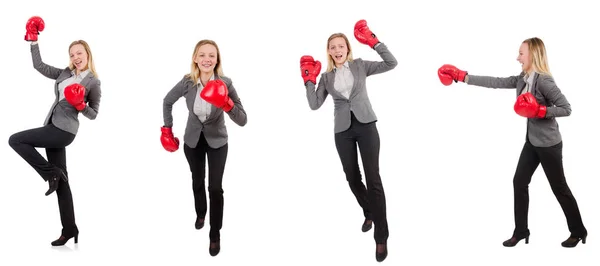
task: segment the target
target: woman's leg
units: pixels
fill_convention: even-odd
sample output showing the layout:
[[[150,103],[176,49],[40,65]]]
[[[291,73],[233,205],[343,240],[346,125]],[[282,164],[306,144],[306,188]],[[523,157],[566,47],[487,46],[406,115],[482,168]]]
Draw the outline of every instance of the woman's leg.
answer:
[[[13,134],[9,139],[9,145],[36,171],[45,181],[49,181],[50,187],[46,195],[48,195],[57,189],[60,180],[66,181],[68,176],[58,167],[47,161],[35,148],[64,148],[73,142],[75,135],[65,131],[61,130],[50,124],[43,127],[23,131]]]
[[[577,239],[587,237],[587,231],[583,223],[577,202],[568,185],[565,177],[562,158],[562,142],[554,146],[545,148],[538,148],[538,152],[542,166],[549,182],[552,190],[560,205],[566,217],[571,237]]]
[[[529,200],[528,187],[531,181],[532,177],[538,166],[540,161],[536,153],[535,148],[532,144],[527,141],[524,145],[520,155],[518,163],[513,180],[514,198],[514,210],[515,228],[511,239],[504,241],[503,245],[509,247],[516,245],[521,239],[526,238],[527,242],[530,233],[528,226],[528,212]]]
[[[206,153],[207,147],[208,147],[202,133],[201,135],[200,140],[195,148],[190,148],[189,146],[184,144],[184,152],[188,162],[192,176],[192,186],[194,198],[196,215],[195,229],[201,229],[204,225],[204,221],[207,211],[207,202],[205,184]]]
[[[361,208],[362,208],[365,219],[365,225],[363,225],[363,231],[367,231],[369,227],[366,227],[367,222],[372,220],[368,199],[367,190],[364,184],[363,184],[358,161],[358,156],[357,145],[354,130],[353,131],[354,124],[348,130],[335,134],[335,144],[347,181],[352,192]],[[353,124],[357,122],[352,121]]]
[[[381,244],[386,244],[389,234],[386,210],[386,198],[379,170],[380,139],[375,122],[367,124],[362,124],[356,127],[357,138],[365,174],[369,207],[373,214],[373,221],[375,225],[374,236],[376,243]]]
[[[69,183],[68,181],[60,181],[56,191],[62,227],[61,236],[56,240],[51,243],[54,246],[60,246],[66,244],[70,238],[74,238],[74,242],[78,244],[78,236],[79,232],[75,222],[74,208],[72,195]],[[66,148],[47,148],[46,151],[48,162],[60,169],[68,176],[66,164]]]
[[[228,151],[228,143],[218,149],[207,148],[209,171],[209,178],[208,190],[210,202],[210,229],[209,236],[211,244],[209,250],[210,254],[214,256],[218,254],[220,250],[220,232],[223,223],[224,201],[224,192],[222,184]]]
[[[75,222],[74,208],[72,195],[69,183],[68,181],[64,182],[60,182],[57,191],[57,195],[62,226],[63,226],[62,235],[68,237],[78,235],[78,229]],[[48,160],[50,163],[63,170],[64,173],[68,175],[66,164],[66,148],[47,148],[46,152]]]

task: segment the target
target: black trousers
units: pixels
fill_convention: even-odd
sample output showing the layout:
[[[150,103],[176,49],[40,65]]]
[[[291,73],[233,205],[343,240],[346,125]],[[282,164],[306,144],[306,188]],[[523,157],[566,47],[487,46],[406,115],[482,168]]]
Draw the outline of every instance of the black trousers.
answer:
[[[66,147],[72,143],[75,138],[74,134],[62,130],[50,124],[43,127],[31,129],[13,134],[9,139],[9,145],[46,181],[56,175],[59,167],[68,176],[66,164]],[[62,235],[67,236],[72,236],[78,233],[78,229],[76,225],[74,211],[72,193],[68,182],[60,179],[58,188],[56,191],[62,227]],[[46,159],[34,148],[46,148]]]
[[[552,190],[560,205],[566,217],[567,223],[572,236],[580,237],[587,234],[587,231],[583,224],[579,209],[576,201],[566,181],[563,167],[562,156],[562,142],[556,145],[549,147],[535,147],[527,140],[522,150],[516,170],[513,182],[514,190],[514,207],[515,225],[514,236],[519,237],[529,236],[528,221],[529,196],[528,189],[531,179],[540,162],[549,182]]]
[[[189,164],[192,175],[192,185],[195,202],[195,209],[198,218],[205,218],[207,211],[207,202],[205,186],[206,158],[208,156],[208,191],[210,203],[210,228],[209,237],[212,243],[220,240],[220,231],[222,227],[224,202],[222,183],[228,150],[228,144],[216,149],[209,147],[203,133],[201,133],[198,145],[194,149],[184,144],[184,152]]]
[[[389,235],[386,212],[386,202],[384,190],[379,172],[379,162],[380,140],[377,128],[375,122],[365,124],[358,121],[352,113],[351,118],[352,119],[350,128],[346,131],[335,134],[335,141],[337,150],[348,182],[351,190],[362,208],[365,218],[373,221],[374,225],[374,238],[377,244],[385,244]],[[362,183],[358,160],[357,144],[360,151],[365,174],[366,186]]]

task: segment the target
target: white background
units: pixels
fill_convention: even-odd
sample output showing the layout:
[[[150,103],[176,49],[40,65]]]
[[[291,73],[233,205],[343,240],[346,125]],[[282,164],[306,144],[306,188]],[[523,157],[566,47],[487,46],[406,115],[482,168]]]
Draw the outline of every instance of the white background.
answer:
[[[356,21],[363,18],[400,62],[393,71],[368,78],[369,95],[378,117],[381,140],[380,168],[387,199],[390,234],[388,265],[565,265],[598,263],[598,213],[597,98],[600,94],[596,77],[600,43],[597,38],[598,15],[587,1],[424,1],[398,2],[394,8],[386,1],[303,1],[273,4],[266,1],[169,1],[153,2],[23,1],[4,2],[0,12],[2,44],[0,67],[3,94],[1,138],[2,180],[0,191],[0,265],[123,265],[155,263],[163,265],[260,265],[273,262],[277,265],[376,265],[373,232],[361,233],[362,213],[348,186],[333,141],[333,105],[330,97],[318,111],[310,111],[300,75],[299,58],[308,53],[326,65],[326,40],[331,33],[343,32],[350,38],[355,58],[381,60],[375,51],[355,40],[352,29]],[[458,84],[447,87],[440,84],[436,70],[447,62],[476,75],[509,76],[521,72],[516,57],[522,40],[536,36],[546,43],[551,71],[573,108],[572,116],[558,119],[564,140],[564,162],[567,180],[577,200],[589,235],[589,243],[570,250],[559,246],[569,235],[565,219],[540,166],[530,186],[530,244],[505,249],[500,243],[511,236],[513,228],[512,178],[525,137],[525,120],[513,112],[514,90],[496,90]],[[213,259],[208,253],[208,227],[196,232],[190,172],[182,148],[175,153],[165,152],[159,142],[163,96],[188,72],[195,43],[204,38],[216,40],[221,49],[224,73],[232,79],[249,117],[247,126],[240,128],[227,118],[230,143],[224,180],[225,212],[220,254]],[[47,22],[39,42],[44,62],[61,68],[68,65],[68,44],[80,38],[89,41],[103,87],[99,116],[94,122],[82,116],[79,134],[66,152],[81,243],[52,249],[50,242],[59,236],[61,229],[55,193],[45,198],[47,184],[7,145],[10,134],[41,125],[54,98],[53,83],[32,68],[29,44],[23,40],[27,18],[39,14]],[[174,107],[174,133],[182,139],[188,112],[182,98]]]

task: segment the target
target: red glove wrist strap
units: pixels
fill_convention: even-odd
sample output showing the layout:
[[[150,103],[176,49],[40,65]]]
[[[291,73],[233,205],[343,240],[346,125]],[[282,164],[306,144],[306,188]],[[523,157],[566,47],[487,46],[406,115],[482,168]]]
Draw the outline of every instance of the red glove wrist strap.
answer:
[[[542,105],[541,107],[540,105],[538,112],[536,116],[538,118],[545,118],[546,116],[547,111],[547,107]]]

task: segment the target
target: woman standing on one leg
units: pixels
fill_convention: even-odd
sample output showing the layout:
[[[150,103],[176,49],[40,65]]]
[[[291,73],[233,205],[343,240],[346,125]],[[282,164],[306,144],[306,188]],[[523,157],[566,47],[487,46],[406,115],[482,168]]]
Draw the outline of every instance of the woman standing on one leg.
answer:
[[[58,199],[61,221],[63,227],[61,236],[50,244],[54,246],[64,245],[72,237],[77,244],[79,231],[76,225],[75,220],[72,195],[68,181],[68,174],[66,164],[66,147],[74,141],[79,127],[79,112],[89,119],[94,120],[98,113],[101,94],[100,81],[97,77],[90,48],[86,42],[81,40],[72,42],[69,47],[70,65],[64,69],[57,68],[46,64],[42,61],[37,41],[39,32],[45,28],[45,22],[39,17],[31,17],[27,23],[25,40],[31,42],[31,51],[34,68],[43,75],[56,81],[54,87],[56,98],[44,123],[43,127],[27,130],[14,134],[9,139],[9,144],[49,185],[46,196],[56,191]],[[47,161],[38,151],[34,148],[46,148]]]
[[[341,33],[337,33],[330,36],[327,42],[328,70],[321,77],[315,91],[316,79],[320,72],[321,64],[310,56],[302,56],[301,61],[301,71],[306,89],[308,102],[311,109],[316,110],[320,108],[330,93],[335,103],[335,123],[334,127],[336,147],[349,185],[363,211],[365,218],[362,228],[363,233],[369,230],[375,223],[376,261],[383,261],[387,255],[387,240],[389,235],[386,214],[386,206],[385,195],[379,172],[379,160],[380,140],[376,124],[377,119],[369,100],[366,88],[366,78],[371,75],[383,73],[396,67],[397,61],[387,48],[369,29],[365,20],[360,20],[355,24],[354,35],[359,42],[370,46],[380,55],[383,61],[370,61],[352,58],[352,51],[347,37]],[[357,145],[360,151],[365,173],[366,188],[362,181],[358,162]]]
[[[164,99],[163,108],[164,125],[161,129],[161,142],[166,151],[175,152],[179,147],[179,139],[174,136],[172,130],[173,121],[172,108],[175,102],[184,96],[189,113],[184,136],[184,152],[190,166],[197,218],[195,224],[196,229],[201,229],[204,225],[207,208],[205,186],[206,156],[208,160],[208,189],[210,201],[210,238],[209,253],[214,257],[220,252],[220,232],[222,225],[224,200],[222,182],[228,150],[228,136],[225,124],[224,113],[228,115],[230,119],[240,126],[244,126],[247,122],[246,113],[230,78],[223,75],[220,54],[217,44],[211,40],[203,40],[197,43],[192,56],[191,72],[183,77],[167,94]]]
[[[553,192],[560,204],[566,217],[571,236],[562,243],[562,247],[575,247],[581,239],[585,243],[587,231],[583,224],[577,203],[566,181],[562,159],[562,139],[558,124],[555,118],[569,116],[571,112],[570,104],[555,83],[548,66],[545,46],[540,38],[531,38],[526,40],[521,44],[517,59],[522,66],[521,75],[502,78],[469,75],[465,72],[451,65],[443,65],[438,72],[440,79],[444,85],[450,85],[452,81],[490,88],[507,88],[516,89],[517,97],[514,109],[517,114],[527,118],[527,131],[526,140],[519,159],[513,181],[514,191],[514,204],[515,228],[511,238],[503,242],[504,246],[510,247],[514,246],[523,238],[527,244],[530,233],[528,226],[528,211],[529,201],[528,186],[535,171],[540,163],[547,177]]]

